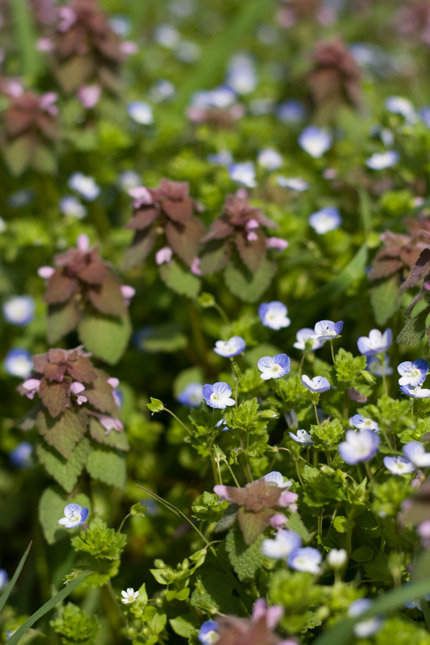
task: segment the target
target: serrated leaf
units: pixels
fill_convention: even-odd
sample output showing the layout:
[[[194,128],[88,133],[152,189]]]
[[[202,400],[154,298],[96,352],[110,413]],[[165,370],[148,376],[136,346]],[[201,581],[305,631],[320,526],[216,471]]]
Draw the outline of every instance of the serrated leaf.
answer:
[[[230,258],[231,252],[231,245],[229,241],[221,240],[211,240],[206,246],[201,256],[200,269],[203,275],[214,273],[223,269],[227,264]]]
[[[3,145],[3,154],[4,160],[11,174],[15,176],[20,175],[26,168],[29,164],[32,158],[33,152],[32,138],[28,135],[24,135],[15,139],[10,143],[6,145]]]
[[[394,277],[390,279],[382,282],[377,286],[370,290],[370,298],[377,325],[384,325],[394,314],[398,309],[400,303],[398,279]]]
[[[426,329],[426,320],[430,311],[430,307],[427,307],[413,318],[409,319],[397,337],[396,341],[398,344],[413,345],[418,343],[423,339]]]
[[[89,299],[96,310],[103,314],[119,317],[123,317],[127,315],[127,308],[121,290],[121,284],[118,278],[110,273],[108,273],[102,283],[97,285],[92,285],[88,292]]]
[[[39,433],[48,444],[53,447],[66,459],[70,456],[76,444],[82,437],[86,429],[82,418],[69,410],[65,410],[60,417],[53,419],[42,409],[37,416],[37,425]]]
[[[229,559],[240,581],[249,581],[254,579],[257,571],[263,563],[264,557],[261,549],[261,545],[263,538],[262,536],[250,545],[246,544],[240,531],[236,529],[231,529],[227,535],[225,544]]]
[[[124,317],[113,317],[103,316],[96,314],[86,314],[78,326],[79,338],[86,348],[99,358],[110,364],[116,364],[123,354],[127,346],[132,331],[128,315]]]
[[[271,508],[265,508],[256,512],[248,511],[243,507],[239,509],[238,518],[244,541],[248,545],[252,544],[263,532],[270,524],[270,518],[273,516],[274,512]]]
[[[108,382],[108,375],[102,370],[96,369],[96,379],[92,381],[91,386],[85,389],[85,395],[88,399],[89,403],[100,412],[105,413],[116,418],[120,416],[120,411],[115,401],[112,388]]]
[[[46,378],[42,378],[38,392],[44,405],[48,410],[49,414],[54,418],[58,417],[65,409],[69,404],[69,392],[65,383],[54,382],[50,381]],[[48,367],[56,368],[56,366],[50,366]]]
[[[52,345],[72,331],[78,324],[80,319],[81,313],[73,298],[63,305],[51,305],[49,308],[47,323],[47,337],[48,343]]]
[[[58,520],[64,516],[64,509],[67,504],[72,503],[76,503],[83,507],[88,507],[90,510],[90,500],[85,494],[79,493],[71,499],[56,486],[47,488],[42,494],[39,503],[39,520],[41,524],[43,532],[48,544],[53,544],[60,539],[67,536],[70,530],[64,528],[58,524]]]
[[[297,512],[293,512],[288,516],[287,529],[295,532],[301,537],[303,541],[307,541],[310,535],[300,516]]]
[[[205,234],[206,230],[202,222],[197,218],[194,217],[179,225],[172,222],[168,222],[165,229],[166,237],[169,245],[182,261],[189,265],[191,265],[197,254],[200,241]]]
[[[231,578],[223,573],[215,573],[202,579],[199,577],[191,597],[191,605],[204,611],[227,613],[237,613],[240,603],[239,598],[232,595],[233,588]]]
[[[90,442],[84,437],[76,446],[67,460],[40,441],[36,446],[36,453],[40,461],[44,466],[48,472],[66,492],[70,493],[73,489],[84,467],[91,449]]]
[[[192,274],[188,268],[184,268],[173,259],[170,263],[166,263],[159,267],[160,276],[167,286],[178,294],[186,296],[190,298],[197,298],[200,288],[200,281],[196,276]]]
[[[191,638],[197,631],[200,625],[195,616],[191,614],[186,614],[168,620],[174,632],[180,636],[184,638]]]
[[[223,274],[227,286],[231,292],[245,302],[256,302],[263,294],[269,286],[276,272],[276,265],[265,258],[261,263],[257,272],[253,274],[244,267],[240,268],[232,263],[227,266]]]
[[[107,448],[98,447],[93,449],[89,457],[85,468],[92,477],[112,486],[119,488],[124,488],[126,480],[126,467],[124,455]]]
[[[142,263],[151,251],[156,241],[156,235],[154,231],[150,230],[151,231],[138,231],[136,234],[131,246],[127,251],[122,266],[122,270],[128,270]]]
[[[98,443],[127,452],[129,449],[129,444],[126,436],[124,432],[110,431],[107,435],[105,428],[94,417],[90,417],[89,424],[89,432],[91,437]]]
[[[216,533],[222,532],[232,527],[236,520],[237,516],[238,506],[233,504],[231,504],[225,511],[223,515],[220,520],[216,523],[214,531]]]

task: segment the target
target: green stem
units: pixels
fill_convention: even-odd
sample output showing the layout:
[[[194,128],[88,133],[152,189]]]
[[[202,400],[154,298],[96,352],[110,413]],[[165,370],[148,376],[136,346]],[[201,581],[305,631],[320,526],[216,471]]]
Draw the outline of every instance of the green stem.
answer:
[[[317,405],[314,403],[313,402],[314,411],[317,425],[320,425],[317,409]]]
[[[235,484],[239,489],[240,487],[240,485],[229,463],[227,458],[225,456],[223,459],[230,473]]]
[[[335,363],[335,358],[334,351],[333,342],[334,341],[330,340],[331,355],[333,363],[334,365]]]
[[[123,526],[125,522],[132,514],[131,512],[124,517],[118,529],[117,528],[117,533],[120,533]]]
[[[182,421],[177,415],[167,408],[164,408],[164,411],[168,412],[189,434],[192,434],[192,432],[190,428],[183,422]]]
[[[430,610],[427,602],[425,598],[423,597],[421,598],[420,599],[420,603],[422,610],[427,630],[428,631],[430,631]]]
[[[228,324],[231,322],[230,321],[227,315],[224,310],[219,304],[215,302],[214,307],[216,310],[220,315],[224,322],[224,323]]]

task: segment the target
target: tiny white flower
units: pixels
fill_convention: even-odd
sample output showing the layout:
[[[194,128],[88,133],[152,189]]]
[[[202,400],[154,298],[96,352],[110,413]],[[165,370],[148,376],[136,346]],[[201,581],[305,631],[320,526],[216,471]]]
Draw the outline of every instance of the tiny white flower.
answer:
[[[342,549],[333,549],[328,553],[327,560],[328,564],[334,569],[338,569],[342,568],[348,559],[348,555],[346,550]]]
[[[134,590],[133,588],[127,588],[127,590],[126,591],[122,590],[121,593],[122,599],[121,597],[121,602],[124,604],[130,604],[134,602],[139,596],[139,592]]]

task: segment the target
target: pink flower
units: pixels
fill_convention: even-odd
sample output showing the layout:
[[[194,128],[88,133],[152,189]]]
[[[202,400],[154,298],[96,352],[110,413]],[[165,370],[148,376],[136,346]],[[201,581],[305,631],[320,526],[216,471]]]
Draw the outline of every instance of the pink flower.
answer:
[[[120,382],[116,377],[109,377],[111,378],[107,379],[107,383],[114,389],[116,389],[118,386]]]
[[[120,288],[125,301],[127,307],[130,303],[132,297],[133,298],[136,292],[134,288],[128,285],[122,285]]]
[[[258,238],[257,234],[255,232],[251,231],[252,232],[248,232],[246,236],[247,237],[247,241],[252,242],[252,241],[256,241]]]
[[[166,246],[162,248],[157,252],[155,257],[157,266],[158,265],[160,265],[164,263],[170,263],[173,254],[172,249],[168,246]]]
[[[64,32],[68,30],[72,26],[76,20],[76,15],[72,8],[66,7],[61,7],[58,12],[61,20],[57,27],[59,31]]]
[[[81,394],[85,389],[85,386],[81,383],[77,381],[76,381],[71,384],[70,389],[71,393],[74,394],[77,398],[77,404],[80,405],[88,401],[87,397]]]
[[[252,621],[257,622],[264,617],[266,624],[268,628],[273,630],[275,628],[283,614],[283,609],[280,605],[275,605],[267,609],[266,601],[262,598],[260,598],[255,601],[253,608],[252,615]]]
[[[36,43],[36,47],[38,51],[43,52],[51,52],[54,48],[54,44],[51,38],[45,37],[41,38],[39,38]]]
[[[271,237],[266,239],[266,248],[271,249],[275,249],[281,251],[285,250],[288,246],[288,242],[285,240],[281,238],[275,237]]]
[[[56,93],[52,92],[49,92],[42,95],[39,100],[39,106],[41,110],[53,116],[58,115],[58,107],[54,104],[57,100],[58,97]]]
[[[97,85],[89,85],[80,87],[77,93],[78,98],[82,104],[86,109],[90,109],[94,107],[98,102],[100,98],[101,94],[101,87]]]
[[[153,198],[151,194],[147,188],[142,186],[140,187],[136,187],[129,190],[128,193],[134,200],[133,206],[136,209],[140,208],[141,206],[153,204]]]
[[[109,434],[112,429],[118,432],[123,431],[123,425],[120,420],[109,416],[95,413],[93,413],[97,418],[100,423],[106,430],[105,435]]]
[[[229,495],[227,487],[224,485],[218,485],[214,486],[213,491],[218,495],[219,495],[221,499],[227,501],[231,501],[231,499]]]
[[[44,279],[48,279],[52,276],[55,271],[56,270],[52,267],[48,266],[42,266],[37,270],[38,276]]]
[[[297,510],[297,505],[294,503],[298,500],[298,496],[295,492],[285,491],[279,496],[278,506],[283,507],[289,507],[293,512]]]
[[[245,226],[246,230],[248,231],[259,228],[259,224],[258,221],[252,218],[248,220]]]
[[[81,251],[88,251],[90,247],[90,242],[89,238],[86,234],[82,234],[78,236],[77,241],[77,248]]]
[[[287,518],[283,514],[279,513],[276,513],[276,514],[272,516],[270,520],[270,524],[273,528],[278,529],[280,529],[284,527],[287,522]]]
[[[136,54],[139,50],[137,43],[133,41],[123,41],[120,45],[120,50],[123,54],[127,55],[131,55]]]
[[[191,272],[195,275],[199,276],[201,275],[200,264],[201,260],[200,259],[196,257],[193,261],[191,265]]]
[[[35,395],[39,390],[40,385],[41,381],[38,379],[27,379],[22,385],[25,390],[26,390],[25,395],[28,399],[33,399]]]

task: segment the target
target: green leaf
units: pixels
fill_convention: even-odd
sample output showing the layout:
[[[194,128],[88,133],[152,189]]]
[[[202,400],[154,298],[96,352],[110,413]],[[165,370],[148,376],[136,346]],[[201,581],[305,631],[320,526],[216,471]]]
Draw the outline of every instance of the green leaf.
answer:
[[[199,305],[203,307],[203,308],[207,308],[214,307],[216,303],[215,299],[213,295],[207,292],[202,292],[199,297],[198,300]]]
[[[31,138],[27,135],[23,135],[13,140],[10,144],[4,145],[2,151],[5,162],[12,175],[17,176],[21,174],[27,167],[29,165],[32,158],[33,150]]]
[[[3,609],[16,583],[24,565],[29,554],[32,544],[31,540],[19,563],[16,569],[12,578],[1,595],[0,598],[0,614]]]
[[[174,352],[187,347],[189,341],[186,335],[181,331],[181,327],[175,323],[166,323],[155,328],[146,336],[140,341],[140,348],[151,353],[162,352]]]
[[[351,553],[351,559],[357,562],[361,563],[370,561],[375,555],[375,553],[371,547],[366,545],[362,545]]]
[[[231,564],[240,581],[248,581],[253,580],[257,571],[262,565],[264,561],[264,557],[261,549],[261,545],[263,538],[262,536],[250,545],[248,546],[245,542],[240,531],[236,529],[231,529],[227,535],[225,545]]]
[[[377,325],[385,325],[387,321],[391,318],[398,309],[400,304],[399,289],[398,281],[397,277],[393,277],[388,280],[383,281],[378,285],[370,290],[370,298]]]
[[[37,415],[37,425],[39,433],[48,444],[53,447],[65,458],[69,458],[77,443],[81,438],[85,432],[86,428],[83,424],[83,420],[78,414],[74,413],[69,410],[65,410],[60,416],[54,419],[48,415],[46,411],[42,410]]]
[[[123,317],[112,317],[95,314],[87,314],[82,320],[78,327],[79,338],[86,348],[99,358],[110,364],[116,364],[122,356],[127,346],[132,331],[128,315]]]
[[[241,507],[238,512],[238,519],[244,541],[248,546],[257,540],[270,523],[270,519],[273,514],[273,510],[269,508],[264,508],[258,511],[259,512],[248,511],[243,507]]]
[[[151,397],[150,398],[150,403],[146,404],[146,407],[153,413],[157,413],[162,411],[165,409],[162,401],[158,399]]]
[[[57,523],[64,515],[64,509],[67,504],[72,503],[76,503],[81,506],[90,508],[90,499],[85,495],[80,493],[72,498],[64,493],[57,487],[57,486],[46,488],[42,495],[39,502],[39,520],[41,524],[43,532],[48,544],[53,544],[60,539],[66,536],[71,529],[66,529]]]
[[[168,287],[177,293],[192,298],[197,298],[200,288],[200,281],[196,276],[191,273],[189,269],[182,266],[174,260],[159,267],[160,276],[166,285]]]
[[[97,447],[93,449],[87,461],[86,468],[88,472],[92,477],[110,485],[120,488],[124,488],[126,480],[126,468],[125,459],[123,455],[107,449]]]
[[[397,337],[396,341],[398,344],[413,345],[418,344],[423,339],[426,329],[426,320],[430,311],[430,307],[427,307],[413,318],[408,319],[405,325]]]
[[[33,22],[33,13],[28,10],[28,5],[26,0],[15,0],[10,4],[10,9],[12,13],[14,26],[14,41],[18,46],[18,50],[20,62],[20,69],[18,73],[22,76],[27,77],[35,77],[40,68],[41,56],[36,46],[37,37]]]
[[[345,533],[350,529],[354,527],[355,523],[352,519],[349,519],[344,516],[337,515],[333,523],[333,526],[335,530],[339,533]]]
[[[21,625],[18,629],[8,640],[8,645],[17,645],[27,630],[31,628],[35,623],[64,600],[67,596],[71,594],[90,573],[86,572],[69,583],[53,596],[50,600],[45,603]]]
[[[191,605],[204,611],[216,612],[220,612],[228,614],[233,614],[238,612],[240,605],[239,598],[232,595],[233,588],[231,578],[223,573],[215,573],[202,579],[199,577],[195,584],[195,588],[191,597]]]
[[[195,634],[196,634],[200,624],[196,619],[195,615],[189,614],[185,614],[168,620],[173,630],[176,634],[185,638],[191,638]]]
[[[90,417],[89,424],[89,432],[91,437],[96,441],[107,446],[124,451],[129,451],[129,444],[125,432],[121,431],[118,432],[113,430],[106,434],[106,431],[102,425],[94,417]]]
[[[232,263],[227,266],[223,274],[227,286],[231,292],[242,300],[248,302],[256,302],[262,295],[270,285],[277,268],[275,264],[266,259],[261,262],[259,270],[254,274],[244,267],[240,268]]]
[[[76,446],[67,459],[62,457],[41,442],[36,445],[36,453],[40,461],[45,467],[48,472],[60,485],[65,491],[70,493],[73,489],[84,467],[91,449],[90,442],[84,437]]]
[[[57,341],[77,327],[80,319],[80,312],[73,298],[63,305],[50,305],[47,322],[47,337],[48,343],[52,345],[56,343]]]
[[[300,516],[297,512],[293,512],[288,516],[288,520],[287,525],[288,530],[291,530],[298,534],[302,539],[302,540],[306,541],[309,539],[310,535]]]

